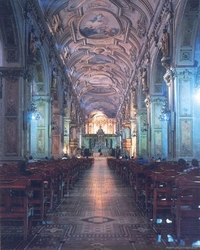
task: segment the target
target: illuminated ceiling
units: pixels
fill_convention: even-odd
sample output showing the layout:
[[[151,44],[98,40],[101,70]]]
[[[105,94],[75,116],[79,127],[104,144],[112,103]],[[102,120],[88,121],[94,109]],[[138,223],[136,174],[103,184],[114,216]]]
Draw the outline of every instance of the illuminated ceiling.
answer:
[[[57,47],[66,66],[66,70],[75,92],[86,115],[100,110],[105,113],[108,117],[115,117],[120,106],[124,100],[124,98],[129,90],[137,64],[140,55],[144,50],[147,39],[147,33],[153,18],[156,18],[155,14],[159,5],[163,5],[163,1],[157,0],[73,0],[38,0],[42,8],[50,29],[56,39]]]

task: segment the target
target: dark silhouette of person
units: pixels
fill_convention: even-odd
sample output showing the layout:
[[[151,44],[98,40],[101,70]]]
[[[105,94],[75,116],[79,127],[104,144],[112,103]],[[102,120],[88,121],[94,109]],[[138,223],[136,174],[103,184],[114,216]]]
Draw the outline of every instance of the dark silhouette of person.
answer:
[[[27,168],[27,164],[26,161],[20,160],[20,162],[19,160],[17,164],[18,168],[18,173],[22,175],[30,175],[33,173],[25,168]]]

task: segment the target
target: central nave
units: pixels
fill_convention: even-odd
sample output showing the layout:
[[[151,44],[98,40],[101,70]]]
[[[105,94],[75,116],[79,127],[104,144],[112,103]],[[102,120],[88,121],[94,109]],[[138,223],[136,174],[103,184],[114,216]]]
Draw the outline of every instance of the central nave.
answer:
[[[114,171],[107,166],[107,158],[103,157],[94,158],[94,163],[91,168],[86,170],[73,189],[69,193],[65,195],[60,205],[53,211],[47,213],[44,223],[34,225],[32,235],[28,237],[28,241],[23,241],[22,236],[22,228],[13,226],[1,226],[2,243],[2,250],[12,249],[19,250],[25,249],[32,250],[40,249],[57,250],[118,250],[173,249],[192,249],[192,243],[193,239],[188,235],[178,244],[175,239],[171,224],[164,221],[155,225],[152,224],[150,217],[141,210],[135,202],[130,187],[125,184]]]

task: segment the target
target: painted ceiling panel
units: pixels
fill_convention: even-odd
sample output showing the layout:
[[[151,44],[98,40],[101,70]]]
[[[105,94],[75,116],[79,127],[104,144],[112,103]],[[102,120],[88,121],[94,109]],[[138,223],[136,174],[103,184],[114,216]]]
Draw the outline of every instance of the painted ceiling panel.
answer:
[[[105,113],[108,117],[113,117],[116,115],[121,102],[122,102],[131,83],[131,77],[135,67],[135,62],[139,52],[141,50],[146,31],[148,30],[149,23],[159,3],[159,0],[84,0],[38,0],[43,10],[50,29],[56,40],[58,49],[63,61],[66,66],[66,70],[74,90],[80,102],[85,114],[88,115],[95,110],[100,110]]]

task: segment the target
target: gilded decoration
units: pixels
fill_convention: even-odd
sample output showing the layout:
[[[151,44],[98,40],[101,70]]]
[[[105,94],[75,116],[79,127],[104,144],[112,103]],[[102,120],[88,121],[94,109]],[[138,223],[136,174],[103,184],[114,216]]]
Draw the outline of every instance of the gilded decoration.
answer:
[[[102,114],[98,114],[93,117],[88,119],[89,125],[89,134],[96,134],[100,127],[101,127],[105,134],[114,134],[116,131],[116,119],[114,118],[108,118],[106,115]]]

